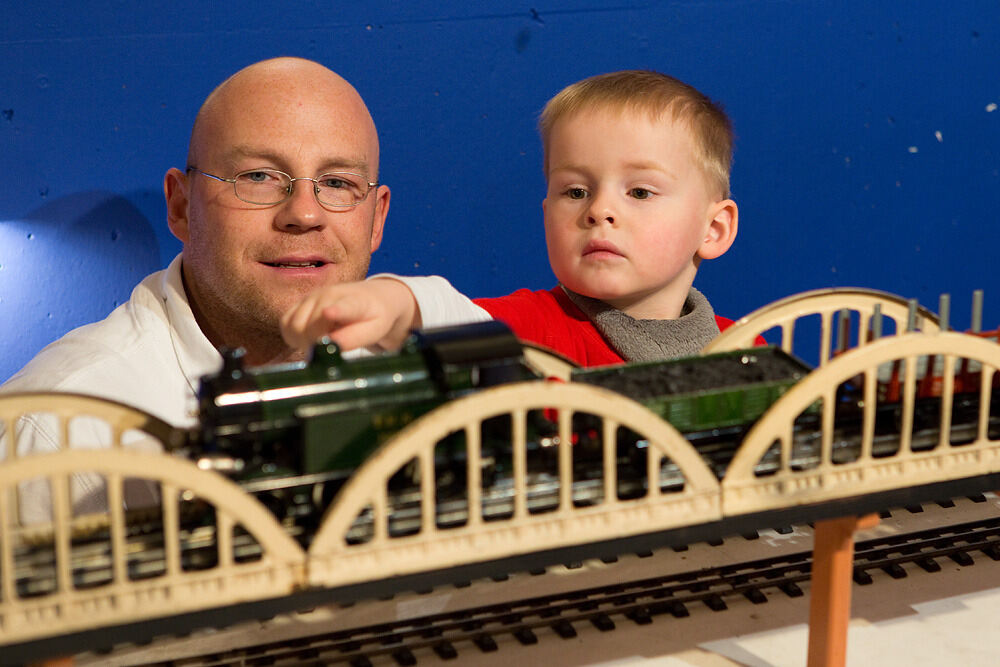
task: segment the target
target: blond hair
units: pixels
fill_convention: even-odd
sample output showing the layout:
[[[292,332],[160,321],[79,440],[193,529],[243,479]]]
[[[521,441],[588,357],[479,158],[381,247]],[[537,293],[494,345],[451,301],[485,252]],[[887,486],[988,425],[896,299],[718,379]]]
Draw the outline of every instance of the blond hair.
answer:
[[[710,183],[718,188],[723,198],[729,198],[729,177],[732,159],[733,133],[730,120],[721,107],[695,88],[671,76],[649,70],[627,70],[594,76],[567,86],[548,102],[541,113],[539,124],[545,156],[545,172],[548,173],[548,144],[554,126],[560,121],[585,110],[596,109],[622,111],[644,112],[656,123],[669,111],[671,121],[686,123],[693,135],[697,163]]]

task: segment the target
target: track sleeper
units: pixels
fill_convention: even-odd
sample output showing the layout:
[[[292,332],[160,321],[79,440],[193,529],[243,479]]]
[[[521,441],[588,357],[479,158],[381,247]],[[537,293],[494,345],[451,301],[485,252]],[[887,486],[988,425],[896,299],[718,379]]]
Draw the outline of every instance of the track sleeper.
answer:
[[[684,618],[689,617],[690,613],[686,605],[683,602],[675,601],[668,604],[669,613],[676,618]]]
[[[728,606],[722,597],[718,595],[710,595],[703,600],[704,604],[709,607],[712,611],[724,611],[728,609]]]
[[[1000,544],[993,543],[981,549],[982,553],[983,553],[990,558],[995,561],[1000,560]]]
[[[494,638],[488,634],[482,633],[473,638],[473,643],[483,652],[494,652],[498,650],[497,644]]]
[[[400,648],[392,652],[392,657],[397,663],[403,667],[411,667],[417,664],[416,656],[407,648]]]
[[[433,647],[434,652],[443,660],[448,660],[457,658],[458,653],[453,644],[447,641],[442,641],[435,644]]]
[[[802,597],[804,593],[801,588],[794,582],[788,581],[779,585],[779,589],[791,598]]]
[[[523,627],[514,631],[513,636],[523,645],[530,645],[537,644],[538,640],[537,635],[529,628]]]
[[[968,552],[960,551],[950,554],[950,557],[954,562],[963,567],[974,565],[974,560]]]
[[[616,626],[613,620],[605,613],[601,613],[591,618],[591,623],[599,630],[603,632],[614,630]]]
[[[639,625],[647,625],[653,622],[649,611],[646,607],[640,606],[632,609],[625,613],[625,616],[634,622]]]
[[[577,636],[577,632],[571,623],[564,619],[556,622],[551,626],[554,632],[560,637],[564,639],[570,639]]]
[[[916,561],[917,565],[927,572],[932,573],[941,571],[941,566],[935,559],[931,558],[925,558]]]
[[[891,563],[880,568],[887,574],[894,579],[902,579],[908,577],[907,573],[903,567],[897,563]]]

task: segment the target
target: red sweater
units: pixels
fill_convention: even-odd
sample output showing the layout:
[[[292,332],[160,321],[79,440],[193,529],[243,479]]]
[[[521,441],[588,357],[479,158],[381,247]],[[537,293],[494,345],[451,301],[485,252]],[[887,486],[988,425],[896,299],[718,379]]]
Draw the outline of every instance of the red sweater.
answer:
[[[522,289],[503,297],[474,299],[475,303],[483,308],[495,318],[508,324],[517,336],[526,342],[538,344],[559,353],[584,367],[626,363],[624,359],[610,346],[587,316],[572,302],[559,286],[546,291],[533,291]],[[733,324],[732,320],[716,315],[715,319],[721,331]]]

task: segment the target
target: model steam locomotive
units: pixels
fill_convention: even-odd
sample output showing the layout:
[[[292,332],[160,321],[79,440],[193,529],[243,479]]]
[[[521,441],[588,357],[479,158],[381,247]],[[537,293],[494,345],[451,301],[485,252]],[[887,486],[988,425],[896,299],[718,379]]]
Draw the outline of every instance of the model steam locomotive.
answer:
[[[204,378],[199,394],[200,422],[187,449],[202,467],[226,473],[263,500],[280,516],[295,514],[315,515],[327,505],[345,479],[378,446],[414,420],[446,402],[478,390],[511,382],[547,380],[527,363],[521,344],[503,323],[489,322],[414,333],[399,352],[347,360],[331,342],[317,344],[308,362],[250,369],[243,366],[239,352],[227,352],[221,373]],[[752,350],[617,367],[572,370],[571,381],[600,386],[628,395],[660,415],[692,440],[721,476],[744,431],[787,389],[811,370],[804,363],[772,346]],[[509,476],[510,420],[495,419],[484,422],[483,455],[487,484],[502,484]],[[529,473],[541,480],[554,465],[557,425],[542,410],[529,414]],[[573,423],[574,463],[581,481],[602,460],[593,420],[578,414]],[[458,489],[465,480],[465,445],[459,433],[436,446],[437,481]],[[644,445],[622,428],[618,445],[620,458],[626,459]],[[418,484],[411,472],[403,471],[392,481],[401,496]],[[632,484],[643,484],[647,475],[633,466]],[[621,484],[631,483],[626,473]]]
[[[295,522],[317,520],[343,483],[373,450],[412,421],[450,400],[493,386],[514,382],[547,380],[527,362],[522,345],[502,322],[488,322],[414,333],[399,352],[347,360],[333,343],[318,343],[309,361],[296,364],[246,369],[238,352],[227,352],[221,373],[204,378],[200,392],[200,424],[191,435],[188,454],[204,467],[226,473],[264,501],[279,516]],[[605,387],[634,399],[669,422],[688,439],[721,479],[746,430],[786,391],[811,371],[808,365],[778,348],[764,347],[666,361],[572,370],[570,381]],[[528,474],[540,490],[557,470],[558,431],[555,420],[542,409],[528,414]],[[495,418],[483,422],[482,453],[484,485],[497,489],[511,481],[511,419]],[[603,458],[597,418],[577,413],[572,424],[574,481],[582,489],[573,498],[586,498],[585,487],[599,471]],[[455,432],[434,447],[438,498],[463,493],[466,477],[465,436]],[[642,436],[622,427],[617,433],[618,479],[620,496],[641,495],[647,480]],[[846,461],[857,456],[858,445],[850,436],[859,426],[861,388],[848,382],[838,388],[836,458]],[[816,459],[819,404],[803,412],[796,424],[795,465],[808,466]],[[883,399],[877,418],[875,455],[892,453],[899,443],[898,403]],[[912,446],[936,442],[937,402],[931,394],[919,400],[914,430],[929,432]],[[419,491],[416,465],[393,476],[389,488],[400,507]],[[956,395],[955,419],[974,422],[978,407]],[[684,484],[676,469],[666,464],[661,472],[661,485]],[[758,475],[775,470],[777,449],[758,464]]]

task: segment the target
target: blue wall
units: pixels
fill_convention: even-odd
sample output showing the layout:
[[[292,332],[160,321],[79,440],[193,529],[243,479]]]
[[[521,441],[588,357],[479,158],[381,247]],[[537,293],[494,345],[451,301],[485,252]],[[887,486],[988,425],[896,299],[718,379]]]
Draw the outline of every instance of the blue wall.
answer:
[[[7,377],[49,341],[79,324],[99,318],[125,299],[141,276],[165,265],[180,247],[166,229],[161,183],[166,168],[183,165],[191,122],[203,98],[219,81],[246,64],[280,54],[319,59],[354,83],[368,102],[383,139],[382,180],[394,189],[386,240],[374,259],[373,270],[444,274],[469,295],[500,295],[522,286],[544,289],[553,283],[544,248],[540,204],[544,191],[535,121],[542,104],[565,84],[596,73],[625,68],[653,68],[676,75],[721,101],[733,117],[738,137],[732,188],[741,208],[740,236],[725,257],[703,265],[697,281],[720,313],[737,317],[774,299],[807,289],[841,285],[873,287],[917,298],[934,310],[940,291],[953,293],[953,323],[966,324],[971,289],[986,288],[988,325],[1000,323],[1000,288],[990,272],[1000,235],[1000,108],[1000,5],[996,1],[826,2],[707,0],[660,2],[467,3],[454,1],[333,5],[318,2],[162,4],[108,1],[63,3],[57,10],[5,0],[0,43],[0,380]]]

